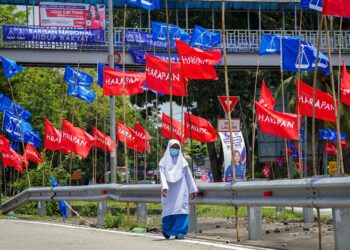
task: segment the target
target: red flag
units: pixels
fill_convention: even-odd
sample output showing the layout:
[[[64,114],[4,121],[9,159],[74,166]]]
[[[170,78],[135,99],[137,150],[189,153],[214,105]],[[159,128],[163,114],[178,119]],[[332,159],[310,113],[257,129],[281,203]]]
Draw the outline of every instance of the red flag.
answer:
[[[195,140],[202,142],[215,142],[217,139],[217,135],[216,131],[208,121],[200,117],[192,115],[185,113],[185,137],[189,139],[192,135],[192,139]]]
[[[335,122],[335,114],[333,102],[333,99],[331,95],[325,92],[316,89],[316,93],[315,98],[316,98],[315,105],[315,118],[326,121]],[[313,88],[302,81],[300,81],[300,95],[298,99],[300,114],[306,116],[312,117],[312,111],[313,101],[312,96]],[[297,94],[299,85],[297,80],[296,88]]]
[[[0,136],[0,153],[2,152],[6,152],[10,150],[9,140],[3,136],[1,134]]]
[[[47,118],[45,118],[44,125],[44,148],[48,150],[59,150],[60,148],[61,139],[61,135],[60,131],[53,126]]]
[[[26,160],[30,160],[31,161],[39,164],[39,163],[43,162],[43,160],[38,152],[34,146],[28,143],[26,146],[24,153]]]
[[[343,63],[342,72],[341,89],[341,96],[340,98],[343,103],[350,106],[350,74],[347,72],[346,67],[344,61]]]
[[[112,138],[106,135],[95,127],[93,127],[93,136],[95,137],[97,144],[96,146],[101,149],[109,152],[117,146],[117,145],[113,140]]]
[[[135,121],[134,126],[135,129],[134,129],[136,136],[139,138],[140,142],[141,140],[144,144],[146,140],[146,150],[149,154],[150,152],[150,146],[149,139],[150,141],[152,137],[151,136],[142,126],[142,125]],[[141,146],[140,145],[136,146],[139,148],[140,147],[141,149]],[[144,150],[144,146],[143,144],[142,150]]]
[[[350,4],[349,0],[323,0],[323,7],[322,14],[333,16],[340,16],[350,18]]]
[[[168,61],[159,58],[151,55],[146,55],[146,86],[151,89],[159,93],[170,94],[169,75],[169,65]],[[172,90],[172,95],[177,96],[186,96],[187,80],[185,80],[182,74],[181,63],[177,62],[171,62],[171,68]]]
[[[86,158],[92,146],[94,146],[95,142],[95,138],[91,135],[82,129],[77,127],[73,127],[75,126],[63,118],[62,120],[62,135],[61,146],[65,148],[65,149],[83,157],[84,158]]]
[[[184,144],[184,131],[185,130],[181,129],[181,122],[177,121],[179,120],[172,119],[172,134],[170,130],[171,128],[171,121],[170,116],[166,115],[163,111],[162,116],[162,130],[161,132],[163,137],[169,139],[175,139],[179,141],[180,143]],[[182,130],[182,135],[181,133]]]
[[[14,167],[17,171],[22,172],[23,172],[23,170],[22,166],[28,166],[28,162],[24,160],[23,156],[19,154],[12,149],[11,148],[7,151],[2,153],[3,166],[7,166]]]
[[[213,65],[221,61],[221,53],[219,50],[203,51],[197,48],[193,48],[187,44],[179,40],[176,40],[176,45],[182,66],[183,76],[189,79],[209,79],[218,80],[215,69]]]
[[[118,96],[123,95],[123,70],[116,70],[112,68],[104,66],[103,75],[103,94],[106,96]],[[124,77],[125,81],[124,86],[124,94],[129,96],[141,93],[144,91],[143,86],[144,82],[146,78],[146,74],[139,72],[124,72]]]
[[[337,153],[337,146],[334,144],[336,143],[326,142],[325,146],[324,151],[325,152],[330,155],[336,155]]]
[[[259,102],[262,106],[268,109],[273,110],[274,110],[275,102],[274,98],[271,92],[263,80],[262,83],[261,92]]]
[[[278,136],[293,140],[298,140],[299,138],[298,128],[297,115],[288,113],[283,113],[267,109],[257,102],[255,102],[256,108],[256,118],[259,123],[260,128],[261,132]]]
[[[126,144],[129,149],[134,150],[139,151],[137,152],[142,153],[144,149],[144,143],[141,141],[140,141],[135,132],[133,129],[126,125],[125,126]],[[124,123],[118,120],[117,123],[117,140],[124,143]]]

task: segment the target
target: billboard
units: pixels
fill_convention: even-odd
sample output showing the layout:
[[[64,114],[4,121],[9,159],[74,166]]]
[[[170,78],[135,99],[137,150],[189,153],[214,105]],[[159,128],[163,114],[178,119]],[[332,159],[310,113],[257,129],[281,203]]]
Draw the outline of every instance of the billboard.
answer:
[[[40,14],[39,22],[41,27],[71,27],[76,28],[99,29],[105,29],[105,4],[90,4],[70,3],[48,2],[40,2],[39,7],[39,16]]]

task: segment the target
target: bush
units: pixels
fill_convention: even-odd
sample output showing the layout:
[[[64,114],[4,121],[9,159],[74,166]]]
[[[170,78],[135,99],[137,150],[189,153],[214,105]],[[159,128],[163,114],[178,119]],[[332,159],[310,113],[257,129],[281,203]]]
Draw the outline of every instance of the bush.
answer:
[[[111,213],[107,213],[106,217],[105,218],[105,227],[108,228],[118,228],[121,224],[124,218],[124,215],[122,214],[118,214],[117,216],[113,216]]]
[[[99,205],[95,202],[90,202],[84,205],[83,206],[83,207],[80,212],[80,215],[88,217],[96,217],[97,215],[97,207]]]

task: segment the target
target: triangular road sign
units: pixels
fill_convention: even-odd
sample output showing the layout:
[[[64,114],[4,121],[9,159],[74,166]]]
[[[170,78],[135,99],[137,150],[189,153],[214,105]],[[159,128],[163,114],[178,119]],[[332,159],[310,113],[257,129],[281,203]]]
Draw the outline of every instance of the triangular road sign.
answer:
[[[232,112],[239,99],[239,96],[229,96],[229,113],[227,110],[227,97],[225,96],[218,96],[218,98],[226,114],[228,114]]]

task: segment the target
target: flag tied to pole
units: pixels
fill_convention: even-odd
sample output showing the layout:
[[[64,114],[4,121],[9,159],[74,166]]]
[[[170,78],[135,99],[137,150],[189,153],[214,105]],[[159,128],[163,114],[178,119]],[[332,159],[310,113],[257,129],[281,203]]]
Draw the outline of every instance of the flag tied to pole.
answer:
[[[129,96],[137,94],[144,92],[143,86],[146,79],[146,74],[141,72],[127,72],[120,70],[116,70],[112,68],[105,66],[103,73],[103,92],[105,96],[118,96],[125,95]],[[124,75],[124,81],[123,78],[123,73]],[[124,92],[123,90],[124,87]]]
[[[132,150],[136,150],[137,152],[142,153],[144,149],[144,142],[139,139],[133,129],[126,125],[124,128],[124,123],[118,120],[117,123],[117,140],[124,143],[124,134],[125,132],[126,143],[127,147]]]
[[[44,148],[48,150],[59,150],[60,148],[61,138],[61,134],[59,130],[54,127],[50,121],[46,118],[45,117],[44,126]]]
[[[201,142],[215,142],[217,139],[217,135],[216,131],[212,126],[209,121],[203,118],[187,113],[185,113],[185,138],[191,138],[192,136],[192,139]]]
[[[336,155],[337,153],[337,148],[336,143],[332,142],[326,142],[325,145],[324,152],[330,155]]]
[[[28,166],[28,162],[26,161],[24,161],[24,157],[16,152],[12,149],[11,148],[7,151],[2,153],[3,166],[7,166],[12,167],[18,171],[21,172],[23,172],[23,166]]]
[[[25,148],[24,153],[26,160],[28,160],[34,162],[38,164],[42,162],[43,162],[43,160],[38,152],[34,146],[28,143]]]
[[[79,85],[82,86],[89,87],[93,82],[93,77],[90,75],[86,73],[76,69],[69,66],[66,66],[65,69],[64,77],[64,81],[69,84]]]
[[[163,111],[162,116],[162,128],[161,133],[164,138],[171,139],[175,139],[182,143],[183,144],[185,143],[184,134],[184,129],[181,128],[181,122],[175,119],[172,119],[172,132],[171,129],[171,121],[170,116],[166,115]]]
[[[286,38],[282,37],[282,66],[283,70],[294,72],[302,71],[307,71],[314,70],[316,66],[316,61],[317,49],[310,43],[300,40],[296,38]],[[328,75],[330,74],[329,59],[321,52],[319,52],[318,69],[324,72]],[[300,50],[299,47],[299,42],[300,44]]]
[[[1,135],[0,136],[0,153],[9,151],[10,149],[10,145],[9,140],[5,137]]]
[[[66,201],[59,201],[59,203],[60,211],[63,217],[67,218],[67,206],[65,202]],[[59,186],[57,182],[54,178],[55,177],[50,176],[51,183],[53,188]]]
[[[63,118],[62,121],[62,130],[61,147],[65,148],[65,149],[83,157],[85,159],[88,155],[92,146],[94,146],[95,142],[95,138],[82,129],[77,127],[73,127],[75,126]]]
[[[257,102],[255,102],[256,108],[256,119],[259,123],[260,129],[262,133],[271,134],[271,135],[280,136],[292,140],[298,140],[299,138],[298,124],[297,119],[297,115],[288,113],[284,113],[271,110],[267,109]]]
[[[144,146],[146,143],[146,149],[147,153],[150,153],[150,145],[149,141],[152,139],[151,135],[147,132],[145,128],[142,127],[142,125],[135,121],[134,125],[134,129],[136,136],[140,139],[138,140],[144,143],[143,148],[141,145],[137,145],[138,149],[138,151],[142,149],[143,149],[144,152]]]
[[[8,59],[4,57],[0,57],[0,58],[2,62],[2,68],[3,68],[6,79],[10,79],[13,76],[18,72],[23,72],[23,67],[16,64],[16,62],[12,60]]]
[[[125,4],[128,4],[136,6],[150,11],[155,9],[159,9],[160,7],[160,5],[159,0],[124,0]]]
[[[199,80],[203,79],[207,79],[218,80],[215,69],[213,65],[219,63],[221,60],[221,51],[217,50],[204,51],[197,48],[193,48],[187,44],[179,40],[176,40],[176,45],[182,66],[182,71],[185,78],[191,79],[195,79]]]
[[[146,87],[158,93],[170,94],[170,87],[169,78],[171,78],[172,86],[172,95],[177,96],[187,96],[187,80],[183,76],[181,66],[181,64],[177,62],[171,62],[170,65],[171,70],[169,73],[169,62],[154,56],[146,55]]]
[[[194,47],[198,47],[211,48],[222,44],[222,39],[221,32],[213,32],[206,29],[198,25],[195,25],[192,34],[190,44],[190,46]]]
[[[109,66],[102,63],[98,63],[97,68],[97,85],[99,85],[102,89],[103,85],[103,77],[104,73],[103,75],[104,68],[105,66]],[[116,66],[114,66],[114,69],[119,70],[123,70],[120,67]]]
[[[275,102],[274,98],[271,92],[263,80],[262,83],[261,91],[259,100],[259,104],[260,104],[264,107],[270,110],[274,110]]]
[[[333,129],[327,129],[325,130],[319,129],[319,133],[320,139],[324,140],[335,141],[336,141],[338,137],[337,135],[337,131]],[[346,138],[346,134],[342,132],[340,132],[341,141],[345,140]]]
[[[350,18],[350,1],[348,0],[323,0],[323,7],[322,14],[326,15],[335,16],[339,16],[343,17]]]
[[[110,136],[108,136],[101,131],[99,130],[95,127],[93,127],[93,135],[95,138],[97,143],[96,146],[101,149],[109,152],[113,150],[117,145],[114,141]]]
[[[24,135],[31,132],[32,131],[32,127],[30,123],[25,121],[22,119],[11,116],[11,114],[7,112],[4,112],[3,123],[3,128],[2,126],[3,131],[4,131],[10,135],[13,140],[20,141],[24,140]]]
[[[298,95],[298,89],[299,87],[300,97],[296,96],[298,100],[297,105],[299,105],[299,110],[300,114],[305,116],[312,117],[312,111],[313,103],[315,103],[315,118],[322,120],[333,122],[336,122],[333,101],[333,99],[331,95],[325,92],[316,89],[315,102],[313,102],[313,88],[302,81],[297,81],[296,88],[296,92]]]
[[[278,54],[281,52],[280,46],[281,42],[281,37],[280,35],[272,34],[263,34],[261,37],[261,44],[259,52],[259,55],[263,55]]]
[[[157,22],[153,22],[151,23],[152,29],[152,40],[155,41],[164,42],[168,42],[167,24],[165,23]],[[168,26],[170,41],[170,45],[174,45],[176,39],[178,39],[184,42],[188,43],[190,40],[190,36],[187,32],[180,28],[175,25],[169,24]]]
[[[343,61],[342,71],[341,88],[341,94],[340,98],[343,103],[350,106],[350,74],[347,72],[346,67],[344,62]]]
[[[305,10],[311,9],[316,10],[322,12],[323,6],[323,1],[325,0],[301,0],[301,5],[302,9],[307,9]]]
[[[95,100],[96,96],[96,94],[92,91],[86,87],[78,85],[73,84],[69,84],[67,92],[68,95],[71,96],[76,97],[90,104]]]
[[[29,111],[25,109],[17,103],[12,100],[4,95],[2,94],[0,94],[0,112],[2,112],[6,111],[12,115],[13,116],[26,120],[32,117],[32,115]]]

